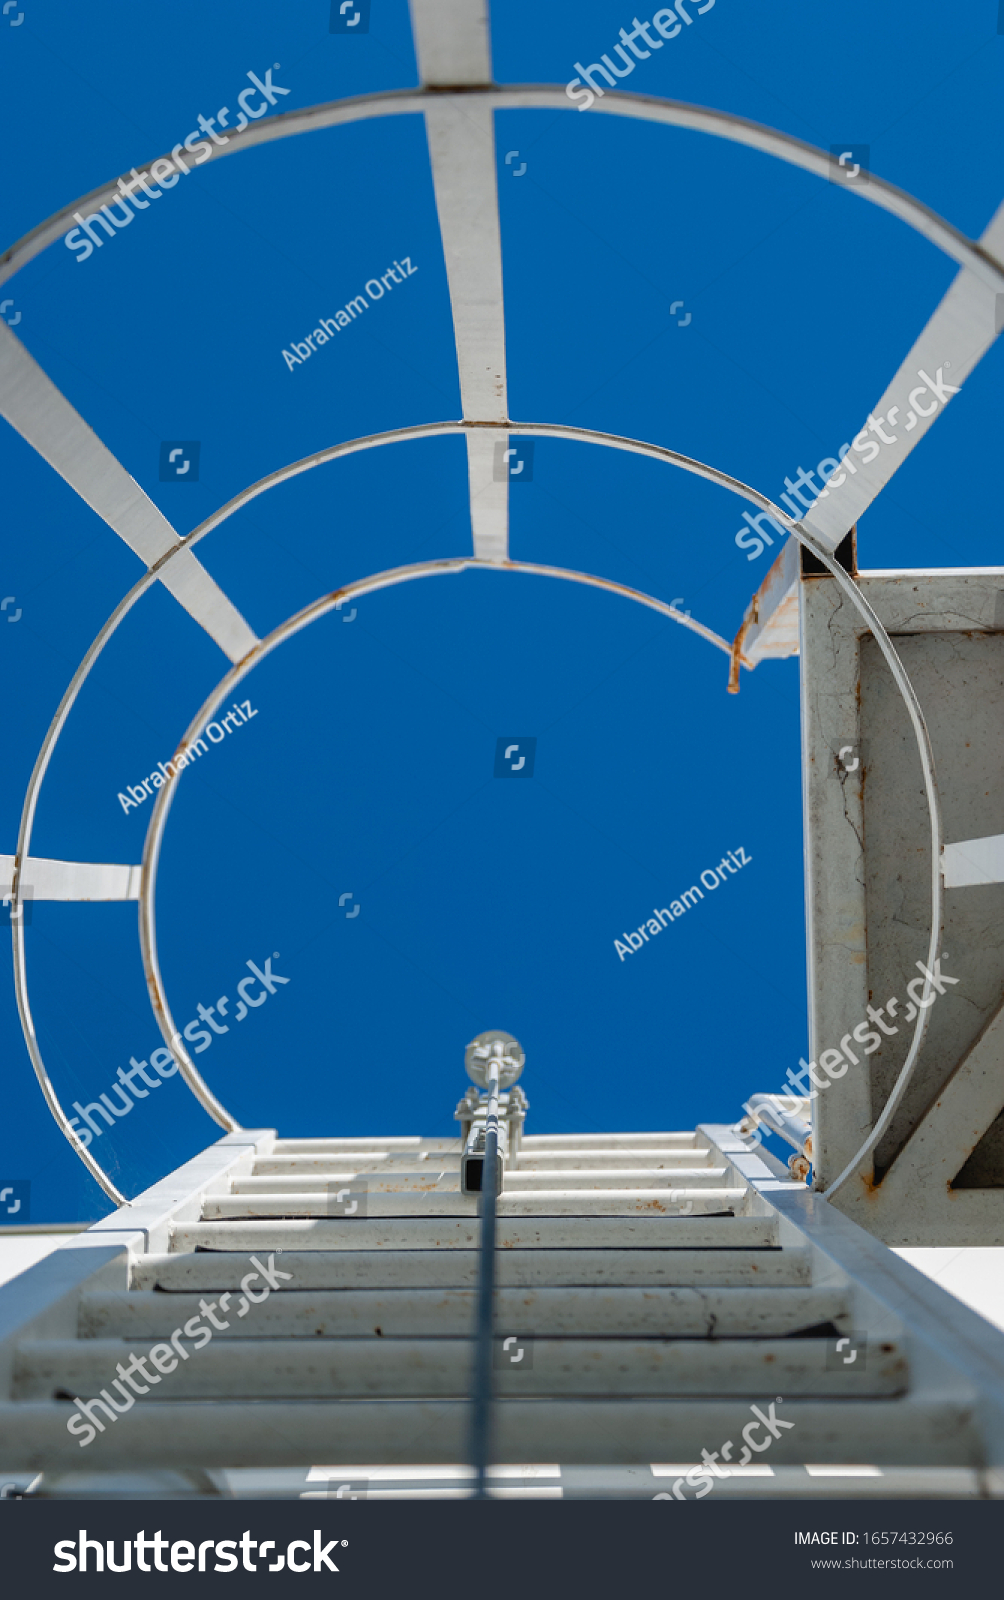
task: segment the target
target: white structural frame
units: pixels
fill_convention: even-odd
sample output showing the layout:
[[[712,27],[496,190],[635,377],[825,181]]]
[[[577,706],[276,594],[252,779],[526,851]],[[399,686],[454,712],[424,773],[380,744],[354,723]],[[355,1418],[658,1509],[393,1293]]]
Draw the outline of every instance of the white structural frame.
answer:
[[[810,918],[809,992],[813,1019],[811,1057],[846,1028],[846,1018],[863,1014],[881,980],[883,946],[889,922],[913,926],[904,905],[870,911],[866,886],[867,824],[862,760],[870,783],[882,784],[880,759],[860,758],[833,783],[822,774],[839,767],[838,749],[861,739],[871,691],[860,651],[866,631],[829,583],[813,577],[802,585],[802,747],[805,782],[806,878]],[[881,1156],[881,1182],[865,1171],[843,1191],[842,1210],[892,1244],[937,1246],[1004,1243],[1004,1190],[953,1186],[953,1182],[1004,1107],[1001,1061],[1004,1008],[998,1000],[981,1000],[979,1030],[962,1023],[948,1055],[941,1035],[920,1100],[915,1097]],[[1004,573],[998,568],[862,571],[857,581],[906,655],[908,642],[992,637]],[[843,1170],[872,1121],[873,1078],[867,1062],[859,1059],[841,1076],[839,1093],[816,1095],[813,1106],[816,1181],[826,1186]],[[955,890],[957,907],[969,888],[1002,880],[988,875],[995,864],[992,839],[944,845],[941,862],[945,890]],[[932,726],[945,763],[944,728],[956,715],[931,701]],[[947,816],[959,819],[959,792],[951,773],[943,786]],[[978,719],[966,724],[965,739],[984,742]],[[890,1129],[891,1114],[876,1132],[879,1139]],[[994,712],[979,700],[992,730]],[[989,846],[981,860],[973,846]],[[950,947],[958,950],[958,923]]]
[[[702,1126],[693,1134],[641,1135],[679,1144],[680,1160],[702,1160],[708,1186],[691,1191],[710,1201],[720,1169],[738,1200],[729,1238],[770,1243],[763,1260],[789,1251],[804,1262],[804,1285],[846,1304],[839,1323],[873,1352],[884,1342],[905,1352],[910,1372],[907,1393],[889,1400],[865,1397],[852,1379],[843,1395],[791,1400],[798,1423],[772,1446],[771,1463],[871,1461],[896,1468],[924,1458],[935,1467],[969,1467],[987,1496],[1004,1494],[1004,1365],[1001,1332],[802,1185],[787,1180],[768,1153],[752,1150],[727,1126]],[[217,1274],[221,1247],[235,1284],[249,1265],[237,1233],[218,1237],[221,1216],[247,1213],[249,1175],[257,1164],[294,1165],[306,1154],[370,1160],[348,1145],[417,1153],[419,1145],[459,1150],[459,1141],[396,1139],[278,1141],[270,1129],[228,1135],[0,1289],[0,1422],[4,1473],[80,1472],[79,1443],[67,1434],[68,1407],[52,1400],[17,1398],[19,1359],[25,1347],[102,1338],[80,1315],[88,1302],[123,1303],[157,1284],[165,1263],[190,1272],[190,1290],[205,1286],[207,1262]],[[416,1427],[401,1427],[402,1409],[382,1398],[353,1400],[337,1421],[332,1407],[270,1399],[266,1391],[251,1401],[179,1399],[137,1410],[108,1436],[116,1471],[258,1465],[266,1435],[266,1460],[289,1465],[331,1460],[332,1439],[369,1452],[350,1461],[455,1463],[464,1400],[424,1398]],[[621,1394],[604,1398],[601,1419],[594,1403],[536,1402],[536,1421],[512,1391],[502,1407],[516,1421],[503,1429],[499,1461],[528,1459],[512,1447],[541,1446],[550,1428],[550,1448],[529,1458],[555,1460],[555,1434],[561,1430],[561,1460],[596,1462],[597,1442],[609,1463],[668,1459],[645,1452],[670,1438],[680,1460],[696,1461],[701,1448],[734,1432],[737,1403],[725,1393],[678,1395],[676,1402]],[[721,1220],[640,1216],[586,1186],[569,1212],[570,1193],[526,1210],[511,1195],[501,1226],[514,1249],[501,1256],[536,1255],[539,1229],[547,1226],[550,1259],[573,1248],[595,1263],[605,1250],[673,1257],[716,1251]],[[325,1269],[344,1297],[354,1256],[388,1252],[387,1283],[415,1286],[406,1258],[426,1236],[414,1194],[388,1192],[378,1231],[366,1221],[298,1223],[275,1217],[237,1225],[255,1235],[251,1248],[266,1256],[283,1244],[288,1264],[303,1246],[304,1226],[366,1230],[367,1243],[326,1241],[339,1262]],[[473,1237],[477,1220],[454,1193],[428,1220],[442,1231],[448,1209],[456,1234]],[[260,1338],[260,1375],[268,1374],[270,1331],[254,1332],[250,1318],[235,1354],[245,1359]],[[409,1225],[409,1243],[386,1242],[402,1214]],[[307,1256],[323,1261],[326,1248],[314,1237]],[[559,1144],[538,1136],[524,1150]],[[635,1144],[639,1135],[606,1136]],[[202,1251],[208,1231],[217,1244]],[[702,1342],[716,1347],[710,1328]],[[399,1189],[389,1172],[385,1188]]]
[[[493,478],[494,448],[513,431],[597,442],[656,456],[730,489],[768,513],[816,555],[844,588],[873,631],[908,706],[920,752],[931,819],[933,866],[930,962],[938,955],[941,914],[941,831],[933,760],[921,709],[885,630],[831,554],[841,537],[941,411],[923,418],[880,481],[863,480],[851,498],[833,490],[833,504],[797,523],[765,497],[717,470],[655,445],[554,425],[515,425],[508,420],[501,257],[493,112],[508,109],[576,109],[559,86],[492,86],[487,0],[412,0],[413,28],[424,88],[355,98],[267,118],[212,149],[210,160],[283,137],[387,115],[424,115],[450,291],[464,411],[463,420],[336,446],[251,486],[186,539],[181,539],[7,328],[0,330],[0,411],[149,566],[94,641],[54,717],[29,782],[8,893],[16,912],[29,863],[30,834],[38,792],[56,740],[91,665],[123,616],[152,582],[162,581],[235,663],[224,684],[237,681],[284,637],[350,594],[417,577],[483,565],[494,570],[537,571],[611,589],[652,605],[720,647],[725,643],[666,604],[589,575],[508,562],[507,484]],[[397,437],[422,437],[447,430],[466,433],[474,560],[424,563],[361,580],[322,600],[259,641],[188,548],[257,492],[324,460]],[[987,305],[1004,289],[1004,207],[976,243],[917,201],[873,174],[855,193],[904,221],[963,268],[921,340],[935,324],[953,355],[937,354],[960,382],[997,336]],[[610,92],[594,110],[724,137],[828,180],[831,156],[785,134],[728,113],[645,97]],[[28,1000],[23,931],[16,913],[12,918],[15,985],[28,1051],[50,1110],[92,1175],[117,1203],[123,1197],[69,1126],[41,1059]],[[110,200],[117,192],[117,180],[56,213],[0,257],[0,284],[60,236],[75,210]],[[156,800],[144,850],[140,928],[156,964],[151,895],[170,786]],[[927,1012],[921,1012],[901,1078],[869,1139],[829,1192],[845,1182],[876,1142],[904,1092],[923,1039]],[[55,898],[81,898],[74,888],[89,881],[81,863],[49,863]],[[176,1043],[185,1080],[222,1126],[236,1127]],[[171,1020],[157,970],[148,974],[155,1014],[162,1032]],[[114,871],[132,894],[135,869],[122,866]]]

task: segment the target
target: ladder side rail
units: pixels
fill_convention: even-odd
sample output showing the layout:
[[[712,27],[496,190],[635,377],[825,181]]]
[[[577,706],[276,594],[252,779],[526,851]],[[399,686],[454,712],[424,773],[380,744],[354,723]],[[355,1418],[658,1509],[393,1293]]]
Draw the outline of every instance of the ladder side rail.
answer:
[[[743,1157],[736,1152],[737,1141],[731,1129],[709,1125],[702,1130],[717,1148],[744,1169],[753,1188],[777,1215],[783,1246],[808,1246],[812,1256],[812,1284],[850,1289],[857,1330],[871,1339],[898,1338],[907,1344],[911,1375],[909,1402],[921,1406],[950,1400],[970,1411],[972,1427],[982,1446],[982,1460],[972,1463],[1004,1473],[1004,1334],[818,1195],[799,1183],[779,1181],[766,1171],[751,1170],[761,1164],[756,1155]]]
[[[77,1337],[78,1305],[83,1294],[98,1290],[128,1292],[131,1262],[149,1252],[167,1252],[173,1227],[178,1223],[198,1220],[206,1193],[226,1191],[233,1172],[249,1168],[257,1152],[271,1147],[275,1135],[269,1130],[247,1130],[222,1137],[172,1173],[0,1287],[0,1401],[10,1398],[13,1366],[18,1345],[27,1339]]]

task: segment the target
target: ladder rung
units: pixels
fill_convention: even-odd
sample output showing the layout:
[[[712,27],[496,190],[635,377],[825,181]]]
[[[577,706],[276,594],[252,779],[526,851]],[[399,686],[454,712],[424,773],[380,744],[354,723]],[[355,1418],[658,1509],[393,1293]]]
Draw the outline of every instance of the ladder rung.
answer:
[[[496,1319],[500,1326],[517,1327],[530,1336],[630,1336],[742,1338],[782,1337],[827,1323],[844,1327],[848,1314],[848,1300],[841,1290],[808,1288],[548,1287],[532,1290],[504,1287],[497,1290]],[[299,1289],[295,1271],[290,1283],[241,1320],[232,1319],[228,1337],[387,1337],[468,1336],[474,1327],[475,1288],[340,1288],[333,1290]],[[80,1338],[164,1339],[198,1313],[204,1294],[132,1290],[129,1294],[93,1291],[82,1298],[77,1315]]]
[[[506,1365],[500,1355],[494,1376],[499,1397],[648,1395],[770,1397],[816,1396],[844,1403],[850,1398],[894,1396],[906,1390],[908,1371],[905,1353],[892,1339],[868,1350],[867,1360],[842,1370],[828,1363],[832,1339],[709,1340],[530,1338],[497,1322],[499,1352],[503,1333],[518,1337],[521,1365]],[[180,1399],[332,1399],[465,1397],[469,1392],[475,1341],[461,1338],[230,1339],[219,1333],[201,1347],[179,1337],[185,1360],[164,1345],[161,1359],[177,1363],[150,1391],[150,1401],[167,1406]],[[28,1340],[16,1348],[11,1399],[54,1399],[58,1390],[91,1398],[114,1384],[118,1365],[130,1359],[130,1340]],[[236,1314],[236,1301],[227,1307],[213,1305],[220,1321]]]
[[[341,1200],[336,1193],[238,1194],[206,1197],[203,1207],[203,1220],[271,1218],[305,1218],[363,1220],[362,1215],[349,1219],[344,1208],[356,1204],[367,1219],[478,1217],[479,1196],[439,1190],[386,1191],[362,1189],[354,1197],[348,1184],[349,1193]],[[635,1215],[669,1215],[715,1213],[736,1207],[746,1198],[747,1188],[681,1188],[643,1189],[504,1192],[498,1199],[499,1218],[534,1217],[621,1217]]]
[[[287,1249],[477,1249],[480,1232],[477,1216],[458,1218],[420,1217],[368,1217],[283,1220],[225,1220],[175,1224],[172,1230],[171,1250],[186,1251],[200,1248],[253,1251]],[[774,1217],[698,1216],[650,1216],[498,1218],[498,1249],[639,1247],[644,1248],[735,1248],[777,1244],[777,1223]]]
[[[801,1249],[759,1245],[749,1248],[649,1248],[500,1249],[497,1258],[497,1280],[500,1286],[531,1289],[549,1286],[622,1287],[698,1286],[702,1289],[748,1285],[766,1289],[810,1284],[809,1252]],[[297,1290],[413,1288],[451,1289],[475,1286],[478,1275],[478,1255],[473,1248],[436,1249],[320,1250],[287,1249],[279,1265],[293,1273]],[[133,1260],[130,1282],[133,1289],[212,1291],[236,1290],[249,1268],[249,1254],[216,1247],[188,1253],[149,1255]],[[269,1243],[260,1241],[254,1247],[267,1262]]]
[[[379,1464],[457,1462],[465,1457],[470,1404],[466,1401],[247,1402],[243,1401],[148,1403],[140,1400],[89,1447],[87,1466],[95,1468],[287,1466],[341,1459]],[[494,1456],[498,1463],[555,1460],[563,1464],[596,1463],[598,1453],[609,1463],[687,1462],[701,1459],[702,1447],[717,1451],[725,1440],[737,1443],[750,1414],[745,1400],[648,1398],[626,1400],[509,1400],[498,1406]],[[980,1459],[981,1443],[970,1403],[945,1399],[923,1401],[879,1400],[785,1400],[777,1414],[796,1425],[771,1443],[770,1464],[864,1461],[881,1465],[969,1466]],[[65,1426],[74,1408],[63,1402],[22,1402],[0,1405],[0,1436],[4,1441],[5,1471],[80,1468],[81,1450]],[[769,1388],[768,1398],[757,1402],[763,1410],[778,1391]]]

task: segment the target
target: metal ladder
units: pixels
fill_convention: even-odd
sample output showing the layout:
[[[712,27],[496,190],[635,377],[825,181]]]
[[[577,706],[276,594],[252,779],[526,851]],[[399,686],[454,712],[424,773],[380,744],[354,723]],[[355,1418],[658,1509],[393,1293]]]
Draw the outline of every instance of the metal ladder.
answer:
[[[982,1496],[1004,1493],[1004,1337],[724,1127],[687,1133],[532,1136],[513,1141],[498,1202],[493,1493],[603,1497]],[[37,1494],[468,1495],[466,1458],[479,1237],[478,1197],[460,1194],[461,1139],[278,1139],[269,1130],[231,1135],[0,1290],[0,1474]],[[85,1444],[66,1428],[77,1396],[105,1427]],[[127,1405],[130,1388],[112,1386],[121,1365],[140,1383],[171,1360],[175,1362]],[[95,1400],[104,1392],[120,1400],[109,1418]]]

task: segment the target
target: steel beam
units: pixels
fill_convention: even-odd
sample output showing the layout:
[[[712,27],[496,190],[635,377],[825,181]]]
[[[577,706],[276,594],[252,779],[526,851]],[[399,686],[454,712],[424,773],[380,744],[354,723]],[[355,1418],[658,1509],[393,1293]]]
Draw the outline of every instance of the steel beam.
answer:
[[[918,805],[919,777],[900,703],[866,630],[832,583],[814,577],[801,584],[803,717],[811,1059],[848,1041],[856,1060],[813,1100],[816,1184],[826,1187],[860,1146],[886,1101],[903,1059],[908,984],[917,979],[927,940],[930,845],[922,805]],[[913,1205],[906,1210],[885,1184],[923,1123],[925,1150],[937,1148],[939,1109],[950,1080],[1004,1001],[1004,944],[996,911],[1004,891],[994,882],[954,887],[950,851],[945,896],[944,967],[961,981],[931,1006],[929,1041],[912,1082],[877,1151],[878,1186],[865,1170],[839,1193],[835,1203],[892,1245],[987,1243],[986,1226],[1000,1237],[999,1197],[982,1190],[949,1191],[948,1185],[996,1116],[992,1092],[960,1101],[958,1128],[953,1114],[944,1120],[945,1161],[961,1160],[944,1181],[912,1187]],[[1004,568],[859,573],[859,583],[892,634],[920,695],[934,747],[949,838],[986,836],[999,815],[1001,744],[996,732],[1004,696],[1004,657],[997,619],[1004,596]],[[898,1017],[885,1020],[894,1030],[867,1054],[850,1036],[872,1006],[884,1008],[890,995],[898,1000]],[[1002,1054],[989,1035],[983,1051],[997,1052],[997,1075]],[[968,1079],[963,1073],[951,1095],[954,1102]]]
[[[876,1199],[882,1235],[908,1238],[911,1243],[934,1247],[959,1243],[960,1238],[983,1245],[1004,1245],[1004,1188],[953,1189],[951,1185],[988,1130],[1004,1109],[1004,1007],[998,1010],[942,1088],[885,1175]]]

